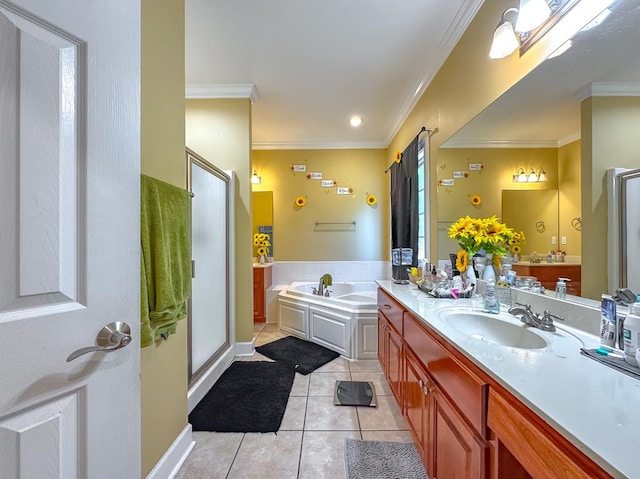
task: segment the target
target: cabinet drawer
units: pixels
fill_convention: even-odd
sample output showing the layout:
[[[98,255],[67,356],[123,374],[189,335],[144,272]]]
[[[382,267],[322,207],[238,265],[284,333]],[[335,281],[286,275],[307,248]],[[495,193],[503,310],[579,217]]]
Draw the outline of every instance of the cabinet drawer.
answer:
[[[377,301],[378,307],[387,319],[389,324],[393,326],[401,336],[403,333],[403,315],[404,309],[380,288],[378,290]]]
[[[488,393],[488,384],[457,359],[433,338],[419,320],[415,319],[412,315],[405,313],[404,332],[404,338],[407,345],[424,365],[435,381],[473,427],[483,438],[487,438],[486,417],[486,408]]]

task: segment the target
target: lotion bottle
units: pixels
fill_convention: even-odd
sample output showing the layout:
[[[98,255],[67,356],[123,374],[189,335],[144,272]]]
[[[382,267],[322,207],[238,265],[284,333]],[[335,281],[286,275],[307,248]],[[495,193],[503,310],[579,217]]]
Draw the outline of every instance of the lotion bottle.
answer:
[[[558,282],[556,284],[555,293],[555,297],[561,299],[566,299],[566,294],[567,288],[566,281],[571,281],[567,278],[564,278],[560,277],[562,278],[558,278]]]
[[[640,303],[638,302],[629,305],[630,313],[626,318],[624,322],[624,356],[627,363],[637,366],[639,366],[635,357],[637,349],[640,348]]]
[[[496,294],[495,285],[494,281],[488,281],[486,285],[485,293],[483,301],[483,308],[485,312],[497,314],[500,313],[500,304]]]

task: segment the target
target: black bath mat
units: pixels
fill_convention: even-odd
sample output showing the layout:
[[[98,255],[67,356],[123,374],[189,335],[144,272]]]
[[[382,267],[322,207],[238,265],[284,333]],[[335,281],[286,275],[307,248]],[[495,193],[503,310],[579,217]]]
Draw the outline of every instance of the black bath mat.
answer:
[[[289,364],[296,372],[306,375],[323,365],[339,357],[339,353],[317,344],[291,336],[286,337],[255,348],[257,352],[276,361],[280,361]]]
[[[295,374],[289,366],[278,362],[255,361],[238,361],[233,363],[221,376],[211,389],[188,416],[194,431],[233,432],[278,432],[285,411]]]

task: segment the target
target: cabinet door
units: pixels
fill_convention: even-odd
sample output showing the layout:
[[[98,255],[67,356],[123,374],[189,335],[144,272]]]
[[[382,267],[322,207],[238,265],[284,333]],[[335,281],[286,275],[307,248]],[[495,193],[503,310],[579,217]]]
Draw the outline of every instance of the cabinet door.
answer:
[[[389,385],[399,405],[403,405],[402,396],[402,380],[403,376],[402,363],[402,338],[393,328],[389,327],[387,329],[388,333],[386,346],[388,358],[388,368],[386,374]]]
[[[431,442],[430,437],[432,421],[431,416],[433,408],[430,407],[430,393],[433,387],[432,383],[423,367],[409,350],[405,349],[405,357],[404,364],[405,372],[404,395],[404,405],[407,422],[412,433],[418,450],[429,474],[433,455],[430,449]]]
[[[435,445],[434,462],[430,477],[434,479],[486,479],[487,459],[488,450],[486,442],[478,437],[475,433],[437,388],[433,388],[432,398],[434,407],[433,441]]]
[[[386,321],[383,315],[378,311],[378,343],[377,354],[378,360],[383,370],[386,374],[387,369],[386,348],[386,340],[387,332]]]

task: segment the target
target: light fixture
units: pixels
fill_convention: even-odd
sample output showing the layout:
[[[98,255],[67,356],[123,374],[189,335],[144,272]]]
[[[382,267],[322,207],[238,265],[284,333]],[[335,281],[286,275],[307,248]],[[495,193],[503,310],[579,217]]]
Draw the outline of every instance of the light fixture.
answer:
[[[261,177],[257,175],[257,171],[255,169],[251,177],[251,184],[261,184]]]
[[[519,11],[515,8],[509,8],[503,12],[500,22],[494,33],[493,39],[489,55],[490,58],[495,59],[504,58],[514,52],[519,47],[519,41],[515,33],[512,22],[506,20],[505,16],[510,13]]]
[[[519,168],[516,174],[513,175],[512,180],[515,183],[529,183],[544,182],[548,181],[547,175],[544,169],[541,168],[536,171],[532,168],[530,168],[528,173],[525,173],[525,170],[523,168]]]
[[[352,116],[350,119],[350,123],[352,127],[359,127],[362,123],[362,117],[358,116]]]
[[[529,32],[544,23],[551,14],[551,9],[545,0],[521,0],[520,3],[518,18],[515,27],[515,31],[520,33]]]

